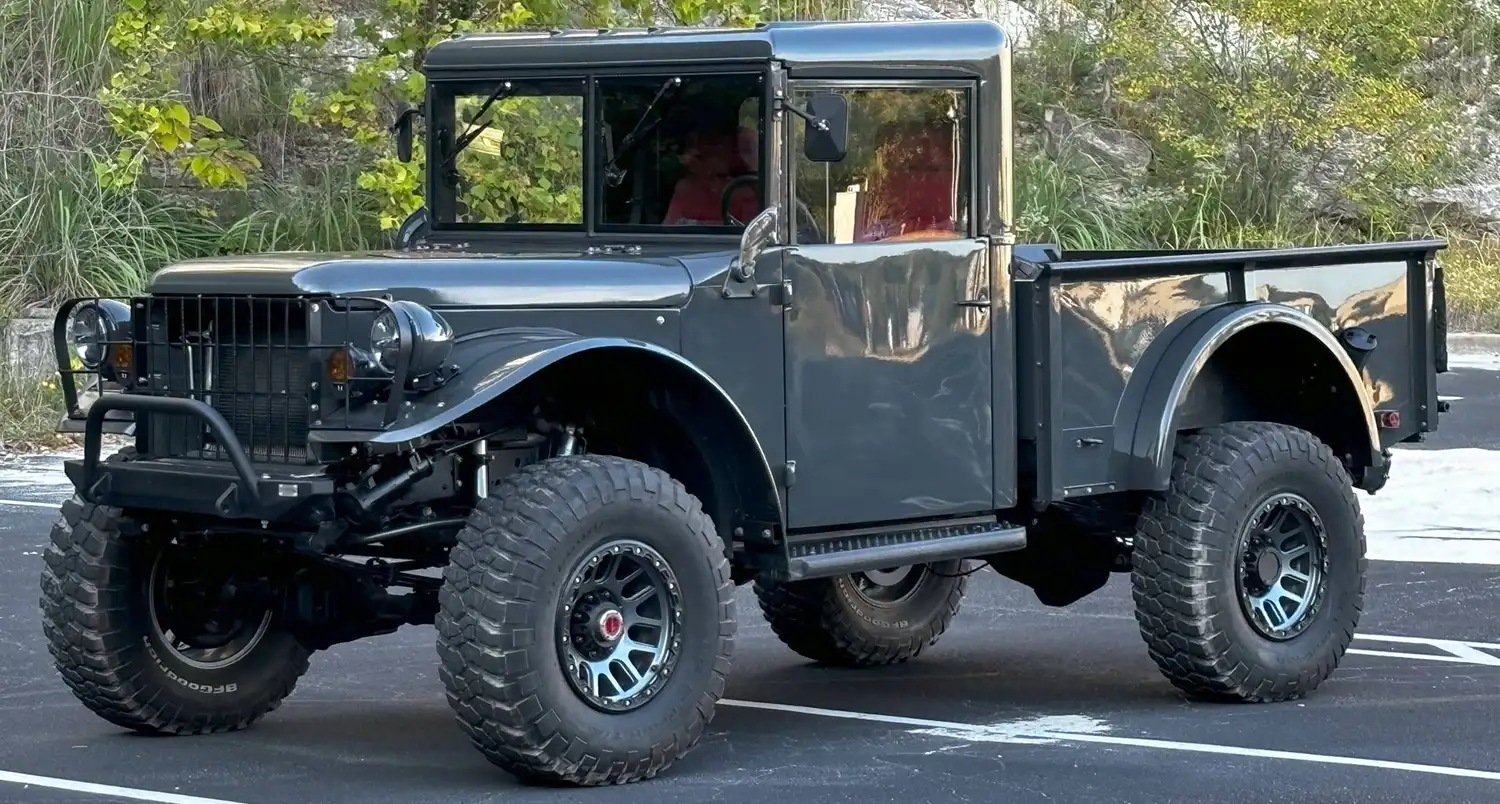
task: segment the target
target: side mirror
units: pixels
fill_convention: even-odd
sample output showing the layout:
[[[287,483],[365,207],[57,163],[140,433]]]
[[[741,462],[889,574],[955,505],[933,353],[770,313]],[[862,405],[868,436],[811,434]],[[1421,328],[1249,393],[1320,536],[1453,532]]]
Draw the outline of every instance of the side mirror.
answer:
[[[811,96],[804,115],[804,154],[811,162],[840,162],[847,153],[848,106],[845,96],[829,93],[824,93]]]
[[[738,256],[730,272],[732,279],[737,282],[749,282],[754,278],[755,263],[766,248],[776,242],[776,229],[779,215],[777,207],[768,207],[756,216],[745,226],[740,243]]]
[[[420,114],[421,110],[417,107],[408,107],[401,112],[391,127],[395,140],[398,159],[402,162],[411,162],[413,151],[413,133],[412,118]]]

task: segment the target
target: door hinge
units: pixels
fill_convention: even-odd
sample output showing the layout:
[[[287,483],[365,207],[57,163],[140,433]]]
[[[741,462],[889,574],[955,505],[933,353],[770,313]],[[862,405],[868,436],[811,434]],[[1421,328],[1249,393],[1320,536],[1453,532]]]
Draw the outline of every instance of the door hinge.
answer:
[[[791,307],[793,294],[791,281],[785,280],[777,284],[765,286],[768,292],[768,300],[772,305],[784,307]]]
[[[796,461],[786,461],[782,468],[782,483],[785,488],[789,488],[793,486],[795,482],[796,472]]]

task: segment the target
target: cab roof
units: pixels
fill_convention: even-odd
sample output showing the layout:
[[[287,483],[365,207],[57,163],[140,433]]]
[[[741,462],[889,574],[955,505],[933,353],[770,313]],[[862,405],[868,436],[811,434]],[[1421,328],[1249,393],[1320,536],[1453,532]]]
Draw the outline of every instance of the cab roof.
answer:
[[[426,55],[423,71],[435,78],[468,76],[510,71],[587,71],[674,65],[716,65],[781,62],[792,76],[819,78],[872,78],[898,74],[906,78],[998,78],[1008,58],[1009,40],[1003,29],[992,20],[949,20],[824,22],[777,22],[742,28],[691,27],[463,33],[433,46]]]

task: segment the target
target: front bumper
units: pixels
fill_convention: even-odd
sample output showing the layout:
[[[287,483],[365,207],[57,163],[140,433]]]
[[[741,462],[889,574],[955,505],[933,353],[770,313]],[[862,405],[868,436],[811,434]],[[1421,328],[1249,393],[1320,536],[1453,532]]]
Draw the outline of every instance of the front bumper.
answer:
[[[335,491],[334,479],[321,475],[294,475],[282,467],[260,469],[254,465],[222,415],[206,403],[193,399],[109,393],[96,401],[89,410],[84,429],[84,458],[65,461],[64,470],[84,501],[96,504],[222,517],[281,521],[313,500],[330,497]],[[111,409],[196,416],[208,426],[230,461],[171,458],[147,459],[125,462],[103,462],[100,457],[105,418]]]

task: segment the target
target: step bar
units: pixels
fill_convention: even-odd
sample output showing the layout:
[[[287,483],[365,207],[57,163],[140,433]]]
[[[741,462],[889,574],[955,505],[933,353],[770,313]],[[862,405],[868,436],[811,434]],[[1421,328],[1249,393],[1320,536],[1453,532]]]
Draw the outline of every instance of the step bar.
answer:
[[[1026,548],[1027,529],[998,521],[991,516],[970,519],[938,521],[916,526],[908,524],[895,528],[879,527],[791,537],[787,546],[787,575],[790,580],[802,580],[965,558],[975,558]]]

